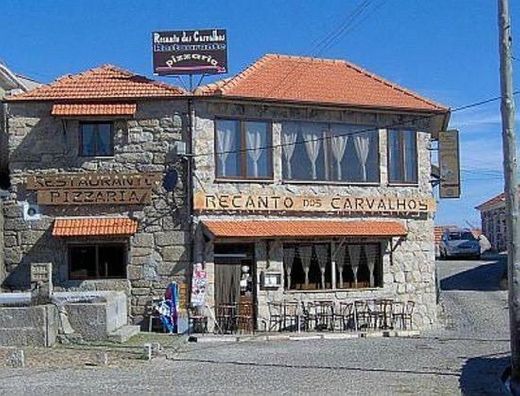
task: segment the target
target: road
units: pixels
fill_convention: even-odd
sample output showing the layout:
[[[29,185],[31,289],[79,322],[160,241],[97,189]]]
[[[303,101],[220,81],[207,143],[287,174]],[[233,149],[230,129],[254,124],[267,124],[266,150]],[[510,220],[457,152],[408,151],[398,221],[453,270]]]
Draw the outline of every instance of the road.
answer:
[[[117,367],[69,369],[8,369],[0,370],[0,394],[118,394],[122,393],[161,394],[173,393],[224,394],[369,394],[373,395],[404,394],[502,394],[502,387],[499,377],[508,363],[509,344],[508,339],[506,293],[498,288],[504,264],[494,260],[483,261],[438,261],[438,272],[442,288],[441,301],[445,309],[447,328],[424,334],[416,339],[377,338],[342,340],[275,341],[269,342],[198,344],[187,344],[180,353],[172,354],[169,359],[159,359],[134,367]]]

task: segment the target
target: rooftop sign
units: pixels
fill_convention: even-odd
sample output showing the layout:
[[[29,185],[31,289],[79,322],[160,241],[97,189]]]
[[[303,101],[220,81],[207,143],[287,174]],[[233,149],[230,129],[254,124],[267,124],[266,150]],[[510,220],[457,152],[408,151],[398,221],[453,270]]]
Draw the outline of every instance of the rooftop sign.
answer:
[[[213,29],[211,30],[188,30],[156,32],[152,33],[153,57],[153,69],[155,74],[160,75],[201,74],[218,74],[227,72],[227,34],[225,29]]]

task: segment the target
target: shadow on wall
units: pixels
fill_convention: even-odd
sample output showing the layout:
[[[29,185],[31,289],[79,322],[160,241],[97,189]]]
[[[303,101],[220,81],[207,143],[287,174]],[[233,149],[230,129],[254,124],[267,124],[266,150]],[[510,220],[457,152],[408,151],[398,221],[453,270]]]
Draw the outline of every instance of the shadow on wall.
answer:
[[[45,263],[50,262],[53,266],[53,283],[60,284],[60,276],[59,271],[63,269],[64,260],[66,259],[66,251],[62,242],[52,237],[51,233],[53,229],[49,228],[22,256],[20,263],[10,270],[2,286],[8,289],[17,290],[25,290],[30,288],[30,267],[31,263]]]
[[[504,372],[510,364],[510,358],[509,353],[505,354],[497,354],[487,355],[471,358],[464,363],[459,381],[461,393],[465,395],[478,395],[499,394],[508,395],[502,380],[502,376]]]
[[[502,290],[500,284],[506,265],[505,260],[498,259],[488,264],[483,264],[477,267],[461,272],[449,277],[442,279],[440,283],[441,289],[445,291],[454,290],[494,291]]]

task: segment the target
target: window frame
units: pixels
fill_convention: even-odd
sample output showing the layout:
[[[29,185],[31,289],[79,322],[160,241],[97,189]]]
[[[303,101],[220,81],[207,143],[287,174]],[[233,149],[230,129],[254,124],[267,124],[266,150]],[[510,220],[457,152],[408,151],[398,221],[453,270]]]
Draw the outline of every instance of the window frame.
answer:
[[[386,140],[387,150],[387,168],[388,186],[419,186],[419,160],[418,141],[417,137],[418,131],[416,130],[404,128],[392,128],[387,130],[387,136]],[[403,170],[402,174],[404,175],[404,170],[405,166],[404,159],[404,141],[405,141],[403,132],[409,131],[414,132],[415,154],[415,174],[417,178],[416,181],[395,181],[391,180],[391,176],[390,151],[391,150],[390,143],[390,131],[394,131],[399,132],[399,165]]]
[[[274,150],[273,145],[273,119],[268,119],[241,117],[215,117],[213,121],[214,129],[213,133],[214,165],[214,182],[273,182],[274,178],[274,173],[273,154]],[[240,142],[240,150],[237,154],[241,157],[239,159],[240,165],[240,175],[228,176],[219,175],[219,166],[217,142],[217,125],[218,121],[231,121],[238,122],[239,126]],[[265,123],[267,127],[267,141],[266,143],[268,155],[267,162],[269,167],[267,176],[255,177],[247,175],[247,162],[248,162],[246,146],[246,133],[245,124],[248,122],[254,122]]]
[[[301,239],[297,240],[282,240],[282,251],[286,245],[294,246],[301,245],[329,244],[329,255],[328,270],[331,274],[331,288],[319,289],[287,289],[287,284],[285,280],[287,276],[286,270],[282,254],[282,276],[284,280],[283,291],[285,293],[319,293],[328,292],[347,291],[382,290],[385,286],[384,278],[385,252],[385,246],[386,240],[377,239],[373,239],[365,241],[359,241],[353,240],[344,243],[344,246],[353,245],[378,245],[378,261],[380,272],[380,284],[373,287],[361,287],[355,288],[339,287],[339,279],[338,275],[339,269],[337,266],[336,260],[334,260],[334,266],[332,265],[333,243],[336,248],[340,245],[340,241],[331,239],[319,240],[305,240]],[[349,254],[347,250],[345,254]]]
[[[68,280],[72,281],[101,280],[113,280],[128,279],[128,260],[129,256],[128,249],[128,242],[114,240],[116,241],[79,241],[69,242],[66,244],[67,252],[67,268]],[[121,277],[99,277],[99,246],[119,246],[123,249],[124,275]],[[95,247],[95,262],[97,277],[74,277],[71,272],[72,268],[71,263],[71,249],[75,247],[83,247],[81,246]]]
[[[380,141],[381,143],[380,132],[381,128],[376,125],[372,126],[364,124],[359,124],[343,122],[327,122],[287,119],[289,120],[279,120],[280,126],[280,139],[283,132],[283,122],[306,123],[315,123],[327,125],[327,137],[323,140],[326,144],[328,152],[327,155],[329,159],[329,172],[333,167],[332,154],[330,150],[332,137],[331,128],[332,124],[340,124],[354,126],[359,126],[369,128],[371,129],[365,132],[372,132],[376,135],[377,159],[377,180],[373,181],[351,181],[325,180],[289,179],[284,176],[284,160],[282,150],[280,150],[281,162],[281,184],[298,184],[303,185],[307,184],[312,185],[329,185],[352,186],[381,186],[381,158]]]
[[[114,122],[106,120],[97,120],[95,121],[80,121],[78,129],[79,141],[78,156],[81,157],[91,158],[100,157],[105,157],[105,158],[114,156]],[[99,129],[98,125],[109,125],[110,129],[110,154],[98,154],[96,153],[91,155],[85,154],[84,150],[83,131],[83,125],[95,125],[95,130],[94,128],[95,133],[99,133]]]

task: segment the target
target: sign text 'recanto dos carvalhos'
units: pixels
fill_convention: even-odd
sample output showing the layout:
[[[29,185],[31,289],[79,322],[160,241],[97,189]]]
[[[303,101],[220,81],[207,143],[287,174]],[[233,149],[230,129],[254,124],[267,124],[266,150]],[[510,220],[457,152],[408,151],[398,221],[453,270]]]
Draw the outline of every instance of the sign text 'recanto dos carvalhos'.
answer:
[[[279,195],[210,194],[209,194],[198,192],[195,196],[194,209],[200,211],[266,211],[311,212],[369,212],[422,213],[433,212],[435,208],[435,202],[432,198],[412,197],[394,197],[388,196],[372,197],[350,196],[330,196],[322,197]]]

